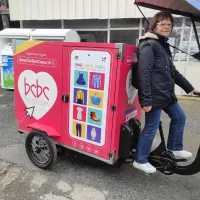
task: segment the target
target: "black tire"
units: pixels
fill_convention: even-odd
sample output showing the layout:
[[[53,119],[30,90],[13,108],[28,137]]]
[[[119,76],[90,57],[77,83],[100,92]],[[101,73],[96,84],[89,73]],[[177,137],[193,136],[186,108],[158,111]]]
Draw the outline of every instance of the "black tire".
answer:
[[[27,135],[25,143],[26,151],[29,158],[35,166],[39,167],[37,168],[45,169],[49,168],[54,167],[57,157],[57,149],[55,144],[52,138],[48,137],[45,133],[37,131],[32,131]],[[47,160],[43,161],[41,160],[42,156]],[[39,157],[40,154],[40,159]]]

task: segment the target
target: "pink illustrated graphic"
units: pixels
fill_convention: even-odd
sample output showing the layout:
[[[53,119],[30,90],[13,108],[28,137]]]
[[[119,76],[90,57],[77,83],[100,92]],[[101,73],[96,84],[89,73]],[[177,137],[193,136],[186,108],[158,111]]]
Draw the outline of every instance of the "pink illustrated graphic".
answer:
[[[91,89],[100,90],[104,90],[105,74],[103,73],[94,72],[90,72],[90,79],[89,86]]]
[[[43,88],[39,85],[38,80],[37,78],[36,80],[36,84],[33,84],[31,85],[27,83],[27,78],[24,78],[24,84],[25,96],[29,94],[29,92],[33,94],[35,98],[39,98],[42,95],[44,95],[48,101],[49,99],[49,97],[47,95],[47,91],[49,91],[49,87],[45,87]]]
[[[77,105],[73,105],[73,119],[81,121],[86,122],[86,107],[81,106]]]
[[[52,76],[45,72],[40,72],[36,74],[36,73],[30,70],[24,70],[20,75],[18,81],[18,89],[21,97],[28,110],[28,115],[32,117],[32,116],[37,120],[43,117],[51,108],[54,104],[56,100],[57,96],[58,93],[56,84]],[[35,109],[30,109],[28,108],[33,108]],[[31,114],[29,113],[32,112]]]

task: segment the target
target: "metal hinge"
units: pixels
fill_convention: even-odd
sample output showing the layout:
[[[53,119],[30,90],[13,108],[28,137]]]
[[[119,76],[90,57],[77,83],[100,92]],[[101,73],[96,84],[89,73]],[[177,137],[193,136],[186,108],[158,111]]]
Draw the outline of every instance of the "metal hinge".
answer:
[[[108,157],[111,158],[112,158],[112,153],[108,153]]]
[[[116,106],[112,105],[114,106],[111,106],[111,110],[114,111],[116,111]]]
[[[62,97],[62,101],[64,102],[68,102],[69,100],[69,95],[63,94]]]
[[[121,53],[118,52],[116,55],[116,59],[120,59],[121,57]]]

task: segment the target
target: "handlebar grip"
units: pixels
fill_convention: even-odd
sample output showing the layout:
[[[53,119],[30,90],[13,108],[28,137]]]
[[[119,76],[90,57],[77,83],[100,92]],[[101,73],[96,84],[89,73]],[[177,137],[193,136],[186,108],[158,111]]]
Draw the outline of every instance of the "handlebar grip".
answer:
[[[199,96],[200,96],[200,92],[195,92],[192,94]]]

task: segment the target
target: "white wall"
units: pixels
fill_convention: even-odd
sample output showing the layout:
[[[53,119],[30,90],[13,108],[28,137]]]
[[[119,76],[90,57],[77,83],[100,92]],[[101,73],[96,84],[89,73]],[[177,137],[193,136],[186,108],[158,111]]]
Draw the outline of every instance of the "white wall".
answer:
[[[12,20],[41,20],[76,19],[106,19],[111,18],[109,19],[120,18],[138,18],[142,17],[142,16],[137,7],[133,4],[135,0],[9,0],[10,16]],[[152,17],[157,11],[141,7],[141,9],[144,13],[146,17]]]

